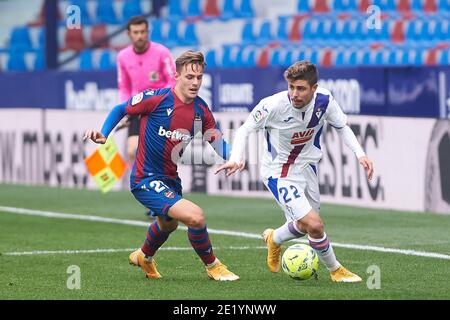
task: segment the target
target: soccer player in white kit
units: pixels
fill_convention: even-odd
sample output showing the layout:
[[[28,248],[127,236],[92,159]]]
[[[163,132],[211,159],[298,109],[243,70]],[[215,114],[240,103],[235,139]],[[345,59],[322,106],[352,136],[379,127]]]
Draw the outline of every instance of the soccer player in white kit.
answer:
[[[277,93],[261,100],[251,113],[247,120],[236,132],[229,161],[217,168],[216,173],[227,169],[227,177],[244,167],[243,157],[247,139],[250,133],[260,129],[264,129],[264,151],[261,167],[261,176],[266,186],[272,193],[284,212],[287,222],[275,230],[267,228],[262,234],[268,248],[267,264],[271,272],[278,272],[280,268],[281,246],[286,241],[308,235],[309,243],[330,273],[331,279],[336,282],[356,282],[363,281],[360,277],[344,268],[337,260],[330,242],[327,237],[319,214],[320,200],[317,172],[317,165],[322,156],[320,137],[325,121],[336,129],[347,146],[353,151],[366,172],[370,181],[373,175],[373,163],[365,154],[351,129],[347,124],[347,118],[329,91],[318,86],[318,73],[315,65],[307,61],[301,61],[292,65],[283,74],[288,84],[288,90]]]

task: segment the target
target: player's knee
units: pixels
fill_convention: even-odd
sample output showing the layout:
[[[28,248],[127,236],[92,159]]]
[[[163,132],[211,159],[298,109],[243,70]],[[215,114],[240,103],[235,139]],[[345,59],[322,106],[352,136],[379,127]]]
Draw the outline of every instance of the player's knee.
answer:
[[[195,228],[200,228],[204,227],[206,223],[205,220],[204,214],[202,209],[199,208],[199,209],[194,210],[190,216],[189,221],[189,226]]]
[[[308,234],[313,237],[316,238],[323,236],[324,230],[324,226],[322,221],[320,220],[314,220],[316,221],[312,221],[308,226]]]
[[[178,221],[176,220],[172,220],[169,222],[164,223],[161,227],[161,230],[165,232],[170,232],[168,233],[175,231],[178,227]]]

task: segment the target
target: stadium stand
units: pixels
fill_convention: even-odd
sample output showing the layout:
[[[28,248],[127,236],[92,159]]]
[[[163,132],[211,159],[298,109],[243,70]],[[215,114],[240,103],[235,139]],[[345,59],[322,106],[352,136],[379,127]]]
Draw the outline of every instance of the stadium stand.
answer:
[[[323,66],[374,65],[395,63],[401,65],[434,64],[448,64],[448,53],[450,41],[450,3],[446,0],[242,0],[168,0],[160,18],[151,15],[152,5],[150,0],[60,0],[59,8],[60,21],[58,35],[60,52],[79,53],[78,63],[69,65],[87,68],[111,68],[107,61],[129,42],[125,30],[116,35],[118,29],[123,28],[130,16],[141,14],[148,15],[151,28],[151,39],[163,43],[175,53],[187,48],[203,50],[208,55],[212,65],[219,67],[241,67],[275,65],[284,65],[299,58],[293,53],[298,51]],[[1,66],[1,70],[28,70],[27,65],[21,62],[26,54],[34,55],[33,61],[41,61],[45,40],[43,29],[44,16],[42,5],[35,10],[35,17],[18,25],[11,25],[7,35],[0,38],[0,61],[8,61],[7,65]],[[67,29],[63,21],[69,4],[80,7],[82,29]],[[85,49],[91,50],[104,60],[89,64],[81,61],[87,54],[81,52]],[[40,62],[31,64],[30,69],[44,66]],[[377,6],[381,11],[370,11],[372,5]]]

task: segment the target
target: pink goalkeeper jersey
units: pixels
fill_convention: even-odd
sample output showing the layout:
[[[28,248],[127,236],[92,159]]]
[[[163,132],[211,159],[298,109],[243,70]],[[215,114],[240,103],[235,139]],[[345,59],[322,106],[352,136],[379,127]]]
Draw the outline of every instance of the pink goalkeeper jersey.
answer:
[[[171,56],[169,49],[158,43],[149,41],[149,47],[144,53],[138,54],[134,51],[132,44],[119,52],[117,58],[118,80],[118,85],[120,102],[124,102],[132,96],[147,89],[158,89],[166,87],[172,87],[175,83],[174,74],[175,76],[175,64]]]

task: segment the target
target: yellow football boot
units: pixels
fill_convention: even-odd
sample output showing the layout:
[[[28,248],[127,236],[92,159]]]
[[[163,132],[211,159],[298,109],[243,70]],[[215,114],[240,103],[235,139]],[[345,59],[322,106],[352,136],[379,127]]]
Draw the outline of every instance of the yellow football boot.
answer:
[[[267,260],[267,264],[271,272],[278,272],[280,268],[281,254],[281,245],[278,245],[273,242],[273,236],[274,230],[272,229],[267,229],[263,232],[262,236],[266,244],[268,249]]]
[[[137,249],[137,250],[131,253],[129,257],[129,263],[132,265],[136,266],[140,266],[142,270],[145,274],[147,278],[159,279],[161,277],[160,273],[156,270],[157,265],[155,260],[151,258],[151,261],[146,261],[144,253],[140,250],[142,249]]]
[[[208,277],[214,280],[219,281],[234,281],[239,279],[239,276],[228,270],[226,265],[222,264],[218,259],[217,262],[211,266],[210,267],[206,267],[206,270]]]
[[[337,282],[360,282],[363,280],[359,276],[349,271],[345,268],[341,266],[336,270],[330,273],[330,274],[332,281]]]

